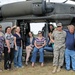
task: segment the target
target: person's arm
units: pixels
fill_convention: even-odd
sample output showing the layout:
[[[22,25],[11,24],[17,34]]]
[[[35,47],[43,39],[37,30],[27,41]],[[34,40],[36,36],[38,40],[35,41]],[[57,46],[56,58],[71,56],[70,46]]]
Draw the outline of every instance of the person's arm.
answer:
[[[23,48],[23,38],[21,37],[21,48]],[[21,34],[19,35],[21,36]]]
[[[15,50],[17,50],[16,38],[15,36],[14,39]]]
[[[42,46],[43,48],[46,44],[46,40],[45,40],[43,45]]]
[[[18,26],[15,25],[11,27],[11,31],[12,30]]]
[[[53,44],[54,42],[54,32],[53,32],[50,37],[50,40]]]
[[[34,42],[34,46],[37,48],[38,48],[36,44],[36,39]]]
[[[48,44],[50,45],[52,43],[50,39]]]
[[[22,39],[21,42],[21,48],[23,46],[22,43]]]
[[[8,35],[6,33],[4,37],[5,37],[5,42],[8,49],[8,53],[10,53],[10,40],[8,39]]]
[[[53,42],[54,44],[54,39],[52,38],[50,38],[52,44]]]
[[[9,40],[5,40],[8,50],[8,53],[10,53],[10,44]]]

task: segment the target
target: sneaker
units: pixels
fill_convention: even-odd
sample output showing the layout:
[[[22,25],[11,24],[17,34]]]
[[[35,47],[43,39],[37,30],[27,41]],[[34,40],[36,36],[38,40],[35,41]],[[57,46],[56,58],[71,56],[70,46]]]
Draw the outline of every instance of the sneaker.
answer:
[[[75,69],[72,70],[75,72]]]
[[[26,60],[25,64],[28,65],[28,62]]]
[[[1,72],[2,72],[1,68],[0,71]]]
[[[20,67],[23,68],[24,68],[24,66]]]
[[[55,73],[57,69],[57,67],[56,65],[53,69],[52,73]]]
[[[70,71],[72,69],[67,69],[65,70]]]
[[[19,68],[17,65],[15,68]]]

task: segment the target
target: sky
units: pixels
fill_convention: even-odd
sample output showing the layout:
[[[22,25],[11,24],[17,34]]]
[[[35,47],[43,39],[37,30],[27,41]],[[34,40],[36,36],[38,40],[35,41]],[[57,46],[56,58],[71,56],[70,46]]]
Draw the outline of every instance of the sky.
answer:
[[[25,0],[0,0],[0,5],[8,3],[16,2],[21,1],[27,1]],[[51,3],[52,2],[64,2],[66,0],[50,0]],[[69,0],[68,1],[67,3],[73,4],[75,3]],[[45,0],[48,2],[49,0]]]
[[[31,23],[31,31],[35,34],[37,34],[39,30],[41,30],[45,23]],[[0,0],[0,5],[6,4],[9,3],[21,1],[26,1],[24,0]],[[61,3],[65,1],[66,0],[50,0],[51,3],[52,2],[60,2]],[[66,3],[73,4],[75,5],[75,2],[68,0],[68,2]],[[45,0],[48,2],[49,0]],[[2,22],[2,24],[3,24],[3,23]],[[9,25],[9,24],[8,23],[8,25]],[[35,25],[36,25],[36,26],[35,27]]]

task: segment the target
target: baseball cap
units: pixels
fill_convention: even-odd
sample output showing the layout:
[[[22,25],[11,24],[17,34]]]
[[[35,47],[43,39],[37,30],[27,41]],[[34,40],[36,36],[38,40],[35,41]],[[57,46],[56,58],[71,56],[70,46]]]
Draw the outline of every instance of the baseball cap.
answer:
[[[57,26],[58,27],[62,26],[62,23],[58,23]]]

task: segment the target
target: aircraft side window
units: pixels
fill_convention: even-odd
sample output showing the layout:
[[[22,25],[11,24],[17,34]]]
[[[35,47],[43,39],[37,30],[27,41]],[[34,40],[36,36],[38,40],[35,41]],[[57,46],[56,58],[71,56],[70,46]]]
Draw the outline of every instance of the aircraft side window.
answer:
[[[73,7],[70,8],[70,13],[75,13],[75,8]]]

